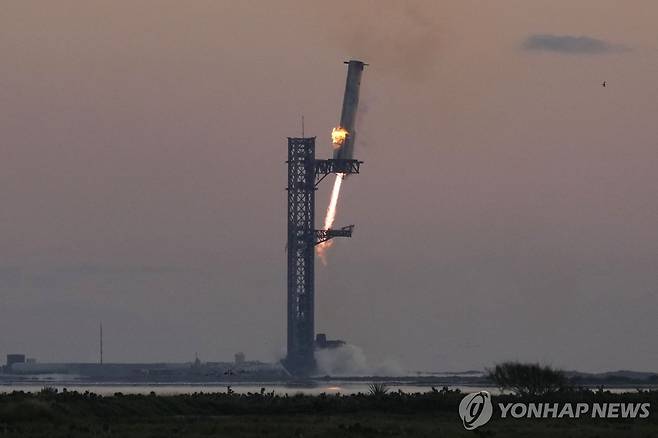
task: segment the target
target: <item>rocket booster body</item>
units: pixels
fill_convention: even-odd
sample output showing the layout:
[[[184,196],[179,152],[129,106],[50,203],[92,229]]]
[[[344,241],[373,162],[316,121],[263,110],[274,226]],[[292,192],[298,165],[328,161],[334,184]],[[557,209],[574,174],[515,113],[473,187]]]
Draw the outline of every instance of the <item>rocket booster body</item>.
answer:
[[[353,159],[353,155],[356,135],[355,127],[359,101],[359,96],[361,79],[364,68],[367,64],[361,61],[355,60],[346,61],[348,65],[348,70],[340,122],[340,127],[348,132],[342,144],[334,150],[333,159]]]

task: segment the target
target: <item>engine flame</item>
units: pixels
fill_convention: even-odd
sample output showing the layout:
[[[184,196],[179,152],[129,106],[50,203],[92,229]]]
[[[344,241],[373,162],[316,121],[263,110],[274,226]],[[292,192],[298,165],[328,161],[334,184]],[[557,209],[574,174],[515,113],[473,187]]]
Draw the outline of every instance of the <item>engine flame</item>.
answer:
[[[330,200],[324,222],[324,229],[327,230],[331,229],[335,220],[337,209],[337,204],[343,179],[346,174],[338,173],[333,186]],[[327,264],[325,251],[333,244],[333,240],[328,240],[317,245],[317,253],[322,261],[323,265]]]
[[[341,127],[337,127],[332,129],[332,144],[334,149],[337,149],[341,147],[344,143],[348,134],[348,131]]]

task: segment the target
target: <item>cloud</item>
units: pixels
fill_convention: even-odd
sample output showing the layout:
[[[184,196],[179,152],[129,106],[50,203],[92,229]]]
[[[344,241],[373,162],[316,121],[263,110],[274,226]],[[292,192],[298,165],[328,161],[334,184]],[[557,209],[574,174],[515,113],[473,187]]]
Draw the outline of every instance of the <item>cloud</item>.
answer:
[[[523,43],[524,50],[539,51],[545,51],[556,52],[566,54],[602,54],[621,51],[626,49],[602,40],[586,36],[555,35],[547,34],[535,34],[529,36]]]

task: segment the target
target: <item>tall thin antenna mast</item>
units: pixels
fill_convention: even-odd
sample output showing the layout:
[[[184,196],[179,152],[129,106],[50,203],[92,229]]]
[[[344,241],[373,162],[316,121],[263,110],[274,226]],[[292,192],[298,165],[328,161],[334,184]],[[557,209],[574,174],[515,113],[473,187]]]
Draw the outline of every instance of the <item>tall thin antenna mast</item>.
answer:
[[[103,362],[103,331],[102,322],[100,322],[100,363],[102,366]]]
[[[304,133],[305,135],[304,128],[304,116],[302,113],[301,120],[302,134],[302,138],[304,138]]]

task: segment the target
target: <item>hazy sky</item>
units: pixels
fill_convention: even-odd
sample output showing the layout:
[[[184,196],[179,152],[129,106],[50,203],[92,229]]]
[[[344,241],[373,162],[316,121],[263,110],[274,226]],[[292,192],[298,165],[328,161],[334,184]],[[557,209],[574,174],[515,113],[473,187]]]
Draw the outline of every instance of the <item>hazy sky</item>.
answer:
[[[168,361],[230,359],[235,351],[271,361],[285,350],[286,137],[300,135],[300,114],[305,114],[307,134],[318,136],[318,157],[330,156],[329,131],[338,121],[346,70],[343,61],[355,57],[371,63],[364,74],[356,156],[364,161],[361,175],[346,180],[336,225],[357,224],[352,240],[340,240],[330,249],[328,266],[317,266],[317,329],[362,347],[372,362],[391,358],[409,369],[477,369],[505,359],[537,360],[568,368],[658,370],[658,121],[658,4],[654,0],[380,1],[51,1],[3,0],[0,18],[0,206],[0,354],[22,351],[43,361],[97,360],[98,321],[104,322],[106,361]],[[318,227],[330,183],[318,193]]]

